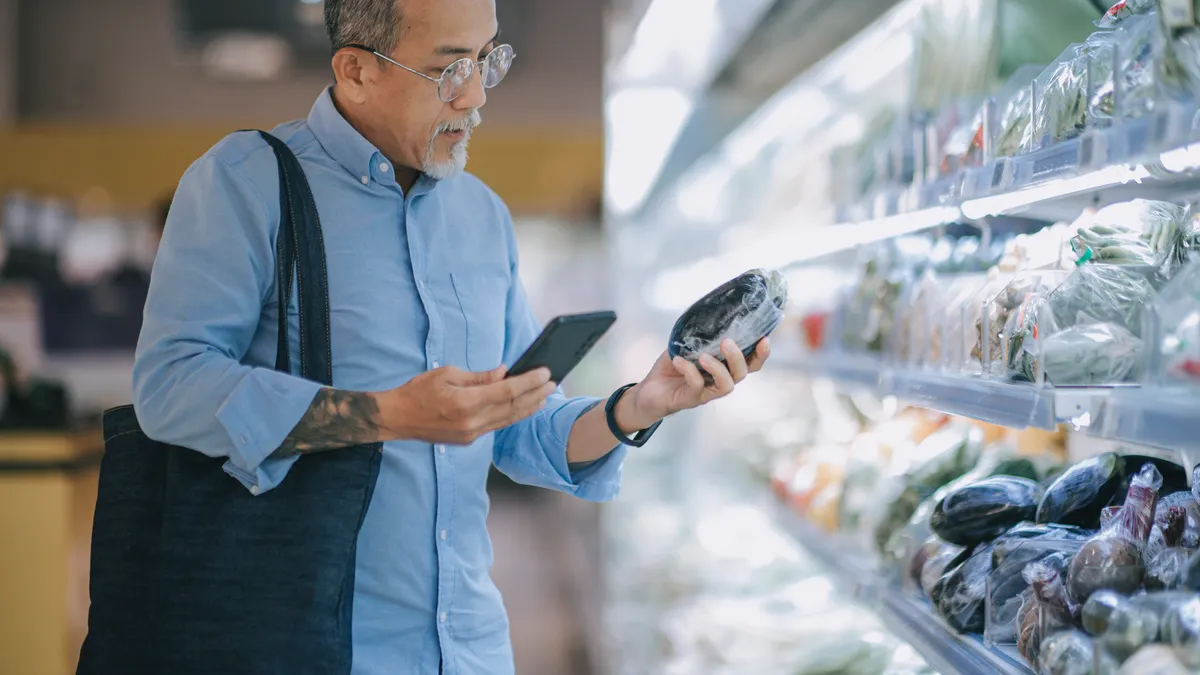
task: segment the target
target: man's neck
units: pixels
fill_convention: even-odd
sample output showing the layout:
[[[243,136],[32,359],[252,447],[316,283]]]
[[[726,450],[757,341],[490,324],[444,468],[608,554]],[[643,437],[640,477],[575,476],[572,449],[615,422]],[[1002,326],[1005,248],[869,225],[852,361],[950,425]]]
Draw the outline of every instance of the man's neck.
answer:
[[[351,126],[386,157],[392,165],[397,183],[406,194],[410,191],[420,175],[420,171],[397,161],[376,139],[384,136],[374,133],[374,128],[369,121],[357,115],[352,107],[344,104],[341,99],[338,88],[334,86],[332,93],[332,99],[336,110]]]

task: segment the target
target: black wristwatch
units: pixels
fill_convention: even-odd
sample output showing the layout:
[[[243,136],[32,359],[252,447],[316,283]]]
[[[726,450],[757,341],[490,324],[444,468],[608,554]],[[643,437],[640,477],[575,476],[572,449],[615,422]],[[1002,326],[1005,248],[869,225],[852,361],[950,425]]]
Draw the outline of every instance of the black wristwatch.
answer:
[[[634,447],[641,447],[645,445],[663,421],[661,419],[648,428],[637,432],[632,439],[626,436],[615,420],[615,408],[621,396],[636,384],[628,384],[615,391],[608,399],[605,406],[606,420],[611,433],[623,444]]]

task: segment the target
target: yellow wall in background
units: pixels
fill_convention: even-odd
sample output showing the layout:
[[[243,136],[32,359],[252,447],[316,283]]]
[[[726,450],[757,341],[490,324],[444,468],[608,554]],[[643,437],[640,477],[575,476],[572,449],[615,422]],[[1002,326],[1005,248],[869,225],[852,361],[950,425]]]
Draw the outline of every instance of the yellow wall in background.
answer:
[[[18,188],[65,197],[76,197],[97,186],[109,192],[116,208],[142,208],[170,193],[189,164],[236,126],[216,128],[174,127],[151,128],[63,125],[29,125],[0,130],[0,190]],[[573,129],[481,130],[471,143],[469,170],[494,188],[516,213],[585,213],[599,197],[602,187],[603,144],[599,129],[587,128]]]

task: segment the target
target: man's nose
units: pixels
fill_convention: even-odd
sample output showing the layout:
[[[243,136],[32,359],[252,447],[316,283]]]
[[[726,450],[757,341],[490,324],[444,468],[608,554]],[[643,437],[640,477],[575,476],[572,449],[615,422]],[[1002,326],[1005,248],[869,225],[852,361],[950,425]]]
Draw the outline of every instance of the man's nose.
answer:
[[[450,103],[455,110],[466,110],[480,108],[486,103],[486,91],[483,85],[483,74],[480,68],[477,68],[475,72],[467,83],[466,88],[460,96]]]

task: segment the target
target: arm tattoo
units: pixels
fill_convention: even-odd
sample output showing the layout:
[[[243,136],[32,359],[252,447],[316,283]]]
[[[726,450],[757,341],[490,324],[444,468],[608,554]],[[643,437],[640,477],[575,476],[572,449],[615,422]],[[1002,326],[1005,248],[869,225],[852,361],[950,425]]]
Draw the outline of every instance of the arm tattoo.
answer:
[[[322,451],[378,441],[379,435],[379,407],[374,398],[366,393],[323,388],[316,396],[305,414],[289,434],[282,444],[271,456],[277,458]]]

